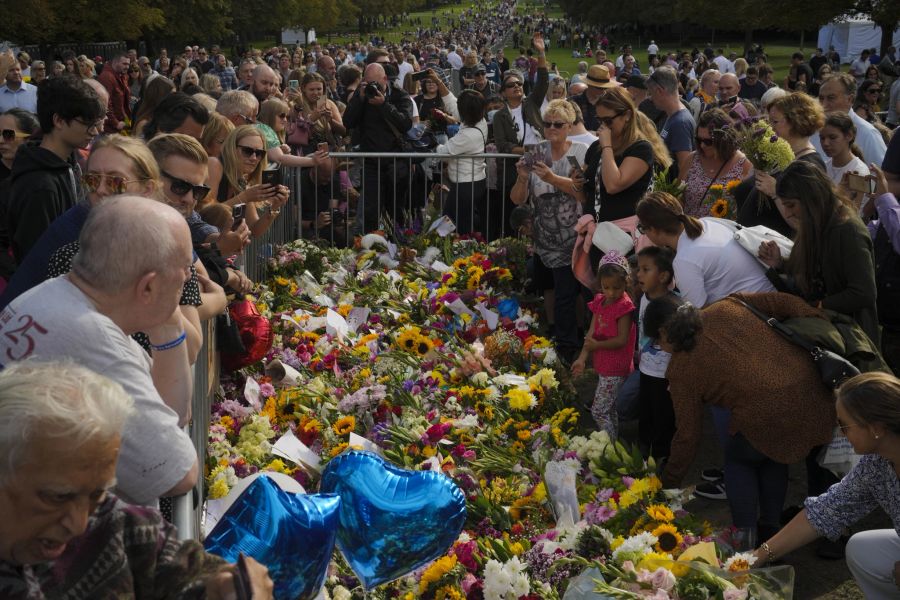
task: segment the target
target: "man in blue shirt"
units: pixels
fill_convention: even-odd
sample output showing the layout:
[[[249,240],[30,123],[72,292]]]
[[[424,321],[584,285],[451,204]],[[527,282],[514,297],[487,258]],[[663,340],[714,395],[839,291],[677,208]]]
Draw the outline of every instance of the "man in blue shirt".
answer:
[[[690,113],[681,102],[678,95],[678,80],[675,71],[668,67],[659,67],[649,77],[647,81],[647,89],[654,106],[658,109],[665,112],[667,117],[660,131],[660,136],[663,140],[673,160],[673,164],[669,170],[669,176],[674,179],[680,173],[687,173],[694,148],[694,121]]]
[[[5,76],[6,84],[0,88],[0,112],[4,112],[13,108],[20,108],[33,113],[37,113],[37,87],[23,81],[22,70],[19,63],[15,62],[11,66]]]

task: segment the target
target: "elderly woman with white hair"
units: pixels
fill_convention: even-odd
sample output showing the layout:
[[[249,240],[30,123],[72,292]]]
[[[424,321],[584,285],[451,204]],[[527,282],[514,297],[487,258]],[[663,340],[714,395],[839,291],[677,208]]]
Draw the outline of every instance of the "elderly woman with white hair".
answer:
[[[6,460],[0,461],[0,547],[0,587],[5,598],[106,597],[159,598],[234,598],[234,568],[215,556],[205,553],[198,541],[178,541],[177,532],[155,509],[128,505],[112,494],[123,425],[134,412],[133,401],[120,385],[84,367],[67,362],[26,361],[9,365],[0,375],[0,451]],[[265,567],[247,558],[248,574],[254,598],[271,598],[273,586]]]
[[[580,287],[572,270],[572,253],[577,235],[574,228],[583,211],[585,196],[582,186],[569,176],[572,169],[571,158],[583,166],[588,145],[567,139],[577,117],[571,105],[564,99],[552,100],[543,114],[543,131],[549,146],[548,152],[532,160],[521,160],[516,164],[517,178],[510,193],[511,201],[518,206],[529,200],[534,209],[534,246],[540,262],[551,274],[554,292],[555,298],[554,307],[555,339],[558,351],[568,360],[573,360],[581,348],[581,340],[578,335],[575,306]]]

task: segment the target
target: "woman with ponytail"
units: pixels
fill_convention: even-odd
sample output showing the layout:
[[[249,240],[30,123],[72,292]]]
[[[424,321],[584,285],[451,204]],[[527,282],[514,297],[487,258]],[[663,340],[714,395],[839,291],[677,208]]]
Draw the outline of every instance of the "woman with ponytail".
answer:
[[[674,410],[676,431],[671,444],[671,452],[660,477],[665,487],[679,487],[697,453],[703,435],[704,405],[714,408],[714,413],[729,415],[728,427],[718,433],[725,455],[725,484],[734,527],[755,529],[761,543],[778,531],[788,483],[788,465],[804,460],[812,448],[830,441],[836,415],[830,390],[823,385],[816,368],[805,351],[782,337],[737,300],[729,298],[701,310],[670,295],[649,302],[642,319],[645,334],[671,355],[667,376]],[[823,313],[789,294],[767,294],[739,294],[735,297],[778,319],[793,317],[821,318]]]
[[[685,300],[698,307],[703,307],[736,292],[769,292],[775,289],[766,276],[764,269],[734,238],[731,230],[714,219],[698,219],[685,214],[681,203],[673,196],[665,192],[650,192],[638,203],[636,212],[640,223],[639,228],[655,245],[667,247],[677,252],[673,264],[676,284]]]

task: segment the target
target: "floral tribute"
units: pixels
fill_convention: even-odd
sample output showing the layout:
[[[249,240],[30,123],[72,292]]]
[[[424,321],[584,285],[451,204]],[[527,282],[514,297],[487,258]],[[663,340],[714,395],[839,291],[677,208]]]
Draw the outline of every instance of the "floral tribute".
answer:
[[[277,339],[266,362],[226,378],[211,420],[206,471],[208,498],[223,498],[239,479],[259,471],[277,471],[293,477],[312,493],[324,464],[351,446],[376,451],[400,467],[444,472],[466,493],[468,518],[465,529],[445,555],[424,568],[368,592],[368,598],[523,600],[562,598],[575,578],[595,574],[587,584],[609,598],[783,598],[786,593],[760,570],[747,571],[750,558],[729,558],[711,525],[684,509],[688,492],[663,489],[652,462],[591,428],[589,415],[581,414],[578,396],[549,339],[541,335],[536,311],[520,300],[527,250],[522,242],[509,239],[487,244],[474,240],[452,240],[436,231],[410,239],[399,249],[379,235],[367,236],[352,250],[323,249],[300,240],[278,249],[271,260],[271,276],[258,299],[259,310],[271,318]],[[337,552],[326,580],[325,597],[343,600],[367,597],[352,572]],[[308,449],[308,457],[292,461],[278,453],[278,440],[290,433]]]

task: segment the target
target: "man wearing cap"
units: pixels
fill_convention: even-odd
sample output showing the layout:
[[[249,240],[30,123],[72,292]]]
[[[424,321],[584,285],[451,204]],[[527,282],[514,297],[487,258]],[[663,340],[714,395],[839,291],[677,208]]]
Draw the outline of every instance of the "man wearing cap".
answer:
[[[480,92],[485,98],[499,93],[499,86],[489,79],[486,66],[483,64],[478,64],[476,67],[473,83],[466,88]]]
[[[595,113],[594,105],[604,92],[604,90],[619,85],[611,78],[609,69],[603,65],[594,64],[590,66],[587,73],[581,81],[588,86],[584,92],[571,98],[580,108],[584,117],[586,130],[595,132],[599,127],[599,122]]]
[[[665,112],[657,108],[653,103],[648,94],[646,79],[643,75],[630,75],[622,85],[629,93],[638,109],[654,122],[658,131],[661,128],[666,118]]]

